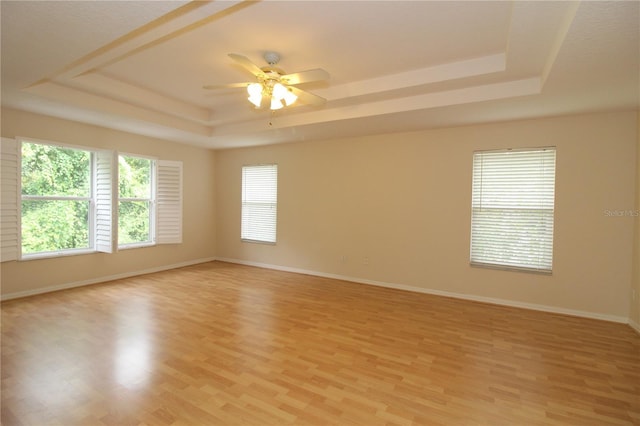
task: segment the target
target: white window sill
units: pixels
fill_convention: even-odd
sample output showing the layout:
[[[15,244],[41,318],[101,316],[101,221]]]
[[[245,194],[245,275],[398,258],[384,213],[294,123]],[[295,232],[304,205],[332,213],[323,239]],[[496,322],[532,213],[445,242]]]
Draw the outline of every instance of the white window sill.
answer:
[[[118,246],[118,250],[125,250],[141,248],[150,247],[157,245],[153,242],[145,242],[143,243],[135,243],[120,245]]]
[[[534,268],[520,267],[510,266],[497,264],[493,264],[477,262],[470,262],[470,266],[474,267],[499,270],[517,272],[532,273],[537,274],[548,275],[552,275],[552,270],[538,269]]]
[[[73,249],[69,250],[50,252],[45,252],[28,254],[24,254],[20,257],[19,261],[26,261],[43,259],[63,257],[91,254],[98,253],[93,249]]]
[[[276,245],[276,242],[249,239],[241,238],[241,242],[246,243],[264,244],[267,245]]]

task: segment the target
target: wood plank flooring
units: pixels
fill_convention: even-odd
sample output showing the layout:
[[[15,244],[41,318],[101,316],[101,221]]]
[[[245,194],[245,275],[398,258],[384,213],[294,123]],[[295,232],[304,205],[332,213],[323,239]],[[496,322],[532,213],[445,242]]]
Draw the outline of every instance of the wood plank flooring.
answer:
[[[2,303],[2,335],[1,415],[3,425],[520,425],[640,425],[640,336],[626,325],[497,306],[217,262]]]

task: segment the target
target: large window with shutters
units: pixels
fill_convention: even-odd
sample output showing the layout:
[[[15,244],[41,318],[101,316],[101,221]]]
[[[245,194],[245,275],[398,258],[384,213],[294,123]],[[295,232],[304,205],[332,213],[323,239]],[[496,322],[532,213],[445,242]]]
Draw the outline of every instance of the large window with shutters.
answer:
[[[243,241],[253,242],[276,243],[277,205],[277,174],[278,170],[276,164],[262,165],[243,166],[242,171],[242,192],[241,237]]]
[[[114,151],[94,149],[39,141],[2,138],[0,157],[2,179],[1,184],[1,207],[2,219],[0,225],[1,254],[0,261],[5,261],[96,252],[112,253],[120,242],[122,247],[139,245],[182,243],[182,163],[178,161],[166,161],[126,155],[118,156]]]
[[[554,205],[555,191],[555,168],[556,150],[552,148],[541,148],[537,149],[474,152],[473,159],[471,243],[471,264],[476,265],[551,273],[553,256]]]
[[[182,243],[182,163],[177,161],[168,161],[121,154],[118,158],[118,248],[131,248],[155,244]]]

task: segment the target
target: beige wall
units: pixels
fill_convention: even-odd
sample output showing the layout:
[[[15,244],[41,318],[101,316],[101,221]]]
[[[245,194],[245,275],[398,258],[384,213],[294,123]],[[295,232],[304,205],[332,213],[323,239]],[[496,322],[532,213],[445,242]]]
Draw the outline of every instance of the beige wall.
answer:
[[[160,245],[153,247],[125,250],[112,254],[94,254],[16,262],[3,262],[1,270],[1,288],[3,296],[73,283],[89,281],[117,275],[127,274],[215,257],[215,233],[214,152],[151,138],[9,109],[2,109],[2,136],[11,138],[19,136],[97,148],[107,148],[129,153],[152,156],[162,159],[183,161],[184,190],[183,218],[183,244],[169,245]]]
[[[217,257],[291,268],[489,299],[500,299],[523,305],[538,305],[569,312],[576,311],[626,321],[629,314],[629,296],[632,276],[633,218],[606,216],[605,211],[633,209],[635,193],[636,113],[628,112],[565,117],[432,130],[419,132],[219,151],[216,156]],[[557,145],[557,168],[554,270],[552,276],[469,267],[471,174],[473,150]],[[240,242],[241,165],[277,162],[279,169],[278,242],[275,246]]]
[[[633,288],[631,300],[630,316],[630,320],[633,327],[640,332],[640,217],[635,217],[634,251],[633,260]],[[635,212],[640,212],[640,111],[638,111],[637,120],[637,140],[636,153],[637,157],[636,166],[636,196]]]
[[[432,130],[421,132],[271,146],[214,152],[135,135],[8,109],[2,111],[2,137],[22,136],[184,161],[184,244],[128,250],[112,254],[95,254],[52,259],[1,263],[2,296],[206,259],[216,256],[437,291],[589,313],[620,320],[630,316],[637,325],[640,321],[640,302],[629,303],[631,282],[640,298],[640,221],[630,216],[613,217],[604,212],[640,209],[640,171],[636,170],[636,156],[640,165],[640,113],[597,114]],[[554,273],[550,276],[472,268],[468,264],[472,151],[479,149],[540,146],[553,145],[558,147]],[[278,243],[274,246],[239,242],[241,165],[273,162],[279,165]]]

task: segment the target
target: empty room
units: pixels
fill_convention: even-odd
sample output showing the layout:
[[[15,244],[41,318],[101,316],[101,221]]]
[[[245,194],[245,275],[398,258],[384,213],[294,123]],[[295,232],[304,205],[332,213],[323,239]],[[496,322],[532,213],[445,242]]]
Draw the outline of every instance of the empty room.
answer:
[[[0,1],[1,70],[0,231],[1,359],[1,425],[230,425],[640,425],[640,1]]]

